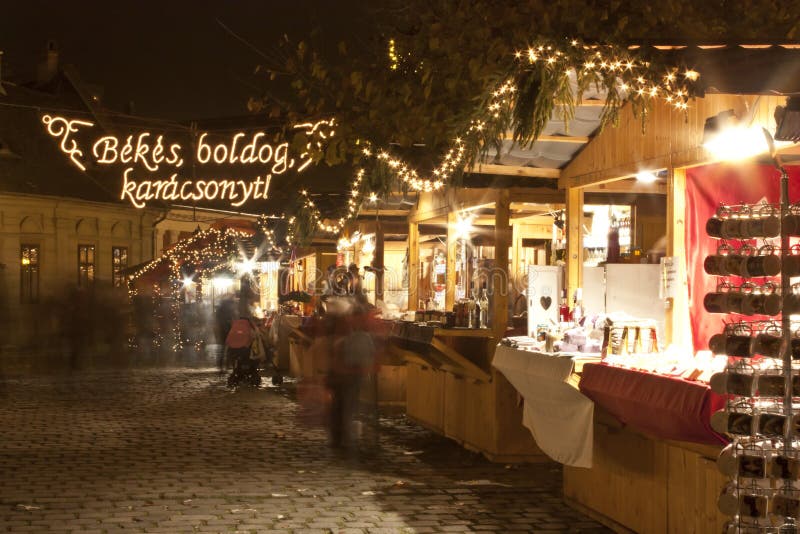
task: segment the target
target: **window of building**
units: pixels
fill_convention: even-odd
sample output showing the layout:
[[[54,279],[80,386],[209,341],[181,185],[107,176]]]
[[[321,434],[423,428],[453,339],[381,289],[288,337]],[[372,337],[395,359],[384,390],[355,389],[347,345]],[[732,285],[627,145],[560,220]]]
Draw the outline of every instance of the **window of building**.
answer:
[[[27,244],[22,244],[20,253],[21,271],[21,301],[24,303],[32,303],[38,301],[39,291],[39,271],[40,249],[39,245]]]
[[[93,283],[95,275],[95,245],[78,245],[78,283],[79,287],[88,287]]]
[[[121,272],[128,267],[128,251],[127,247],[112,247],[112,281],[114,287],[125,287],[125,277]]]

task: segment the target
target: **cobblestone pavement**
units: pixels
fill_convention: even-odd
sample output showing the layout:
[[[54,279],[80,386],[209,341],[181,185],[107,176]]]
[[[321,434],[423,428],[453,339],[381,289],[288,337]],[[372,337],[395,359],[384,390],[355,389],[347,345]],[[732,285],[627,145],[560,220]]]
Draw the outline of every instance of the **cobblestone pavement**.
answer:
[[[602,527],[567,507],[560,497],[561,471],[557,464],[510,466],[493,464],[397,416],[381,418],[380,446],[366,447],[360,456],[344,455],[328,449],[325,432],[305,418],[293,395],[293,385],[230,391],[214,369],[85,370],[68,374],[0,376],[0,532],[292,532],[296,533],[495,532],[607,532]]]

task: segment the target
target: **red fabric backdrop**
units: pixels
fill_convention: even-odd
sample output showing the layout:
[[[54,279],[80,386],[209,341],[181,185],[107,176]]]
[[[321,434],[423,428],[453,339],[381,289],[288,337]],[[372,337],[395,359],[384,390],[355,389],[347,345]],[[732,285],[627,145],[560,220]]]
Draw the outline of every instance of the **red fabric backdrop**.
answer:
[[[686,212],[685,217],[687,270],[691,321],[694,347],[695,351],[708,349],[708,341],[711,336],[722,331],[725,319],[732,316],[717,314],[709,314],[704,310],[703,299],[706,293],[714,291],[719,278],[705,274],[703,263],[706,256],[716,252],[719,240],[708,237],[705,231],[706,222],[715,212],[719,204],[756,203],[764,199],[774,203],[778,202],[780,193],[779,172],[771,165],[739,165],[715,164],[686,170]],[[789,174],[789,191],[790,201],[797,201],[800,197],[800,166],[787,167]],[[740,283],[741,279],[730,278],[732,282]]]

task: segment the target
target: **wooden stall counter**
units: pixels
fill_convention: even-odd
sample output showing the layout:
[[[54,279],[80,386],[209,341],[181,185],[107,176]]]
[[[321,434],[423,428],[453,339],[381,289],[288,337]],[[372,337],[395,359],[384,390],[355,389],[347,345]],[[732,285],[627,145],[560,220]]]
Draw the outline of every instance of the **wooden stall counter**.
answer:
[[[726,518],[716,509],[717,498],[727,479],[716,468],[716,459],[726,440],[708,427],[709,415],[724,404],[725,399],[711,392],[707,385],[671,377],[603,365],[587,364],[580,385],[582,391],[595,402],[593,463],[591,469],[564,467],[564,496],[568,503],[619,532],[658,533],[697,533],[720,532]]]
[[[728,479],[717,470],[716,459],[723,446],[708,445],[666,440],[644,434],[623,426],[600,407],[595,408],[593,468],[587,469],[565,466],[563,472],[565,501],[571,506],[618,532],[648,534],[704,534],[722,531],[722,526],[728,518],[717,510],[717,498]]]
[[[396,322],[390,334],[390,350],[407,363],[407,416],[421,425],[456,441],[466,448],[481,453],[491,461],[502,462],[539,462],[548,460],[536,444],[527,428],[522,425],[522,408],[517,392],[500,372],[492,368],[491,363],[497,342],[492,330],[435,328],[404,322]]]

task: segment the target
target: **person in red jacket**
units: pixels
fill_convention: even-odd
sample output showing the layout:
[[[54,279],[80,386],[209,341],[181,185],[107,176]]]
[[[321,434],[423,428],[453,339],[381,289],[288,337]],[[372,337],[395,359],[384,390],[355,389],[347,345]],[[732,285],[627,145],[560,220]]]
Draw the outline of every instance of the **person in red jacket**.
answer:
[[[335,297],[336,304],[330,307],[326,319],[331,320],[334,337],[332,359],[327,378],[327,383],[332,395],[329,426],[331,446],[351,448],[356,444],[356,436],[353,428],[359,405],[359,395],[362,383],[365,377],[375,369],[375,347],[372,324],[374,318],[369,306],[356,297]]]

